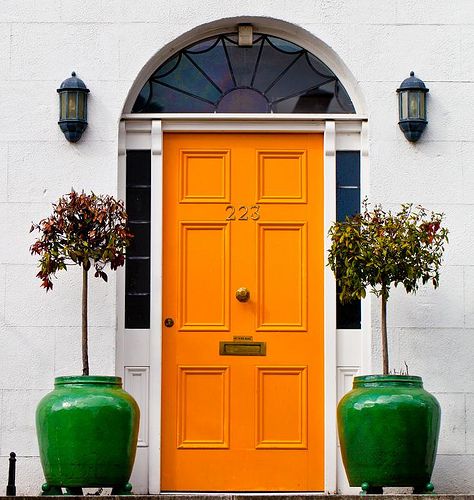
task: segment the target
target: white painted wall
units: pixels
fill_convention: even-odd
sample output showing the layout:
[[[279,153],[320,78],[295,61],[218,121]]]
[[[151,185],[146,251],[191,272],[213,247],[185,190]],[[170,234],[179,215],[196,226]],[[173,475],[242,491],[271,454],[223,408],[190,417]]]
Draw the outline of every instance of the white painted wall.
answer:
[[[393,294],[389,312],[393,368],[406,361],[411,373],[424,376],[425,386],[439,397],[443,407],[443,424],[439,455],[433,479],[441,492],[474,492],[474,370],[472,360],[474,349],[474,162],[474,122],[471,117],[474,106],[474,5],[471,0],[455,0],[448,5],[438,0],[300,0],[292,2],[285,0],[209,0],[205,2],[146,0],[0,0],[0,341],[2,356],[0,364],[0,477],[6,477],[8,453],[14,450],[18,455],[18,493],[36,494],[42,481],[34,430],[34,408],[37,400],[52,387],[53,376],[79,372],[80,287],[77,271],[60,274],[53,291],[45,295],[35,277],[35,259],[28,254],[30,222],[48,215],[51,202],[71,188],[117,193],[118,124],[127,96],[141,70],[158,51],[197,26],[223,18],[243,16],[270,16],[295,25],[295,32],[304,29],[327,45],[344,63],[364,98],[369,122],[370,198],[390,206],[410,200],[445,212],[452,235],[439,291],[424,289],[415,297],[406,297],[399,291]],[[97,281],[92,287],[91,327],[91,366],[94,374],[114,373],[116,308],[115,279],[106,284]],[[74,69],[90,88],[89,127],[77,145],[67,143],[57,125],[57,87]],[[412,69],[430,88],[428,107],[429,124],[421,140],[414,145],[407,142],[397,126],[396,88]],[[372,322],[376,333],[378,322],[378,304],[373,300]],[[378,342],[374,338],[373,363],[377,368]]]

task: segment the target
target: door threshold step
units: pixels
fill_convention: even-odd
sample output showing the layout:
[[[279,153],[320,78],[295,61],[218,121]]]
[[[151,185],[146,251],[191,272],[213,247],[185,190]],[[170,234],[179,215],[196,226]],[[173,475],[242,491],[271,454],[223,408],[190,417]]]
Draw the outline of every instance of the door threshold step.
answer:
[[[275,492],[263,493],[196,493],[164,493],[156,495],[139,495],[119,496],[103,495],[67,496],[67,500],[91,500],[102,497],[102,498],[130,500],[170,500],[171,496],[175,500],[205,500],[210,499],[214,500],[218,497],[227,500],[251,499],[254,500],[264,499],[271,496],[273,500],[296,500],[300,498],[319,500],[323,499],[334,500],[422,500],[474,500],[474,494],[433,494],[423,495],[401,494],[367,495],[350,495],[315,493],[273,493]],[[45,496],[0,496],[0,500],[44,500]]]
[[[267,492],[245,493],[197,493],[193,492],[187,493],[176,493],[167,492],[155,495],[142,496],[140,500],[177,500],[216,500],[217,497],[227,500],[264,500],[271,496],[271,500],[296,500],[300,499],[309,500],[320,500],[324,499],[335,500],[413,500],[419,499],[432,500],[474,500],[474,494],[395,494],[387,493],[382,495],[376,494],[361,495],[341,494],[331,494],[315,492]]]

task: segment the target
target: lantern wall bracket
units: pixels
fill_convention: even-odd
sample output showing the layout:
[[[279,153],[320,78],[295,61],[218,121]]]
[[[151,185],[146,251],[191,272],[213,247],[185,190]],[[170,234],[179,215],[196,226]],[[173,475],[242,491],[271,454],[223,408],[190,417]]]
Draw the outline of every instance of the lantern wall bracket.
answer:
[[[411,70],[409,78],[405,79],[397,90],[399,106],[399,126],[408,141],[415,142],[419,139],[427,124],[426,115],[426,96],[429,91],[422,80],[414,76],[414,72]]]
[[[59,119],[58,123],[67,140],[71,142],[78,142],[88,125],[87,118],[87,96],[90,91],[82,80],[75,75],[77,74],[73,71],[70,78],[68,78],[61,83],[60,87],[57,91],[59,95]]]

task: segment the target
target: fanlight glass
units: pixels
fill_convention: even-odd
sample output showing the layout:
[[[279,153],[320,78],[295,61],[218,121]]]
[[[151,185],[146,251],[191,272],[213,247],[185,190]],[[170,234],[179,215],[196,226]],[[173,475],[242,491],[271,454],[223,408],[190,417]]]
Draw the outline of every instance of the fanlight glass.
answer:
[[[154,72],[140,92],[132,109],[132,113],[179,113],[183,112],[200,113],[226,112],[231,113],[356,113],[347,92],[337,77],[324,63],[304,49],[286,40],[262,34],[255,34],[252,47],[238,46],[238,35],[233,33],[218,36],[195,43],[171,57]]]

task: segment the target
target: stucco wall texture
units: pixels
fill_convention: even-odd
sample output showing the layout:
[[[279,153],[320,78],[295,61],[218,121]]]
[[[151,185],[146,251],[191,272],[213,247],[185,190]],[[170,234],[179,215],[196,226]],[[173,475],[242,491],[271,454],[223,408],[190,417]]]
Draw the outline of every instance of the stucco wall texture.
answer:
[[[369,122],[370,198],[389,207],[411,201],[446,213],[446,223],[451,233],[439,290],[424,288],[414,297],[395,290],[388,309],[392,366],[397,369],[406,361],[412,374],[423,375],[426,388],[437,395],[444,411],[439,454],[433,479],[439,492],[474,492],[474,143],[474,5],[471,0],[454,0],[448,3],[437,0],[238,0],[207,0],[201,3],[187,0],[0,0],[0,486],[7,475],[8,454],[14,450],[18,456],[17,484],[19,494],[37,494],[42,481],[34,425],[34,411],[38,400],[52,388],[53,376],[80,373],[80,275],[75,268],[59,275],[52,292],[45,294],[36,278],[36,260],[29,255],[30,223],[49,214],[51,203],[71,188],[117,193],[118,124],[127,96],[143,66],[165,45],[196,26],[224,18],[261,16],[279,19],[304,29],[329,46],[347,66],[365,100]],[[91,290],[91,370],[98,375],[115,373],[116,291],[114,273],[107,284],[95,280]],[[68,144],[58,126],[57,87],[74,69],[90,88],[88,128],[79,144]],[[408,143],[399,129],[395,90],[412,69],[429,86],[428,126],[418,144]],[[374,371],[378,370],[378,303],[372,301]]]

